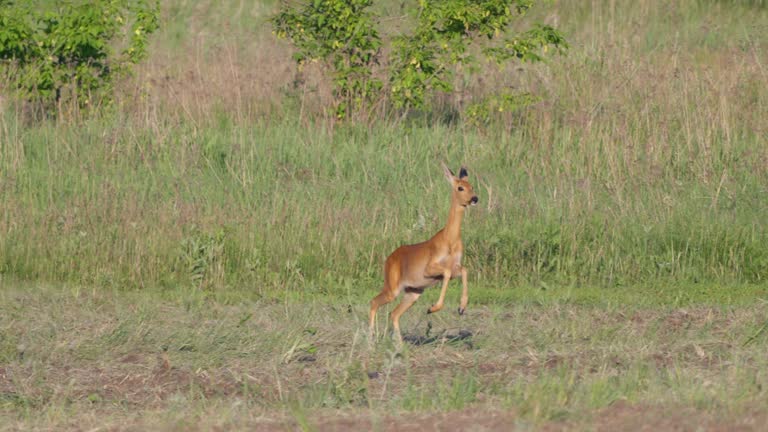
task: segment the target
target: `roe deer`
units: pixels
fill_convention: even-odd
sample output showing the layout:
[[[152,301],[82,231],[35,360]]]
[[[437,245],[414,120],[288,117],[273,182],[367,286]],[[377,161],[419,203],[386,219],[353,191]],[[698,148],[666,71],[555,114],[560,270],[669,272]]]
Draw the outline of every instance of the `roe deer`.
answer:
[[[437,302],[426,313],[433,313],[442,309],[447,288],[450,280],[460,275],[462,279],[462,293],[458,312],[461,316],[465,311],[468,303],[467,270],[461,264],[463,248],[461,237],[461,224],[465,208],[478,203],[478,197],[474,194],[472,186],[466,181],[467,170],[462,166],[458,177],[443,163],[444,174],[452,187],[451,205],[447,224],[430,239],[422,243],[400,246],[386,259],[384,270],[384,285],[382,291],[371,301],[370,316],[370,335],[373,336],[376,311],[379,307],[392,301],[403,291],[406,291],[400,303],[391,313],[394,334],[399,342],[402,341],[399,324],[399,320],[403,313],[410,308],[423,292],[425,288],[436,284],[442,281],[442,289]]]

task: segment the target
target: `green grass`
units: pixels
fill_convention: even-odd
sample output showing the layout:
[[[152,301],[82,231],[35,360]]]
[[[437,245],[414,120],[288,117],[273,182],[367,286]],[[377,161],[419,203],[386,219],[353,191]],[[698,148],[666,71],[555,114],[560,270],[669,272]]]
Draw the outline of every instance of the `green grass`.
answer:
[[[529,18],[560,26],[572,46],[568,55],[541,64],[496,68],[480,63],[482,80],[461,74],[456,93],[433,101],[434,113],[341,123],[328,120],[329,84],[316,67],[296,75],[289,47],[273,38],[264,22],[275,3],[173,1],[163,3],[164,24],[151,49],[151,56],[122,87],[115,107],[91,118],[32,122],[8,99],[0,98],[0,418],[0,429],[75,429],[111,425],[118,429],[334,429],[346,424],[375,430],[392,421],[505,430],[506,425],[619,430],[637,428],[650,418],[658,429],[759,425],[765,418],[765,303],[768,298],[768,163],[768,88],[766,81],[768,12],[763,2],[545,2]],[[385,312],[379,315],[379,340],[370,347],[364,337],[367,303],[382,286],[382,261],[398,245],[425,240],[446,223],[449,193],[439,168],[443,160],[455,169],[465,164],[481,202],[464,217],[463,235],[470,286],[470,315],[459,319],[454,312],[459,292],[449,291],[447,312],[428,317],[422,313],[438,294],[432,290],[402,319],[405,332],[417,341],[469,329],[471,338],[395,348],[386,336]],[[462,123],[462,109],[503,87],[541,96],[541,102],[515,113],[501,113],[479,128]],[[376,6],[396,16],[400,8],[384,2]]]

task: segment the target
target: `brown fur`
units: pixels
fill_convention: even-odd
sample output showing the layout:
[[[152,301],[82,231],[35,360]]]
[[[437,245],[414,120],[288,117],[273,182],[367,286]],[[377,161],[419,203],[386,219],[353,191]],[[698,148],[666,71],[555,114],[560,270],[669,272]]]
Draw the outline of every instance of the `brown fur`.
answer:
[[[384,286],[380,294],[371,301],[370,316],[370,332],[373,333],[376,312],[379,307],[394,300],[401,292],[406,291],[400,304],[392,311],[391,316],[395,336],[401,341],[399,320],[403,313],[413,305],[425,288],[436,284],[442,281],[442,289],[437,303],[429,309],[428,314],[442,310],[448,284],[452,278],[461,276],[463,287],[459,310],[459,314],[463,314],[468,302],[467,279],[467,270],[461,264],[463,249],[461,237],[461,224],[466,206],[477,204],[477,198],[472,187],[466,180],[466,170],[462,167],[459,179],[443,164],[446,177],[452,186],[451,208],[446,226],[425,242],[399,247],[387,258],[384,269]]]

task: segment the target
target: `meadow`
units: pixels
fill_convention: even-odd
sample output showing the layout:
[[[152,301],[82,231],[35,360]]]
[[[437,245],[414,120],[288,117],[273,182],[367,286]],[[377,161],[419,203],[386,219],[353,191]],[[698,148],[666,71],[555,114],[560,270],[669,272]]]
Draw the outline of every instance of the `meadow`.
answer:
[[[0,430],[221,430],[255,428],[262,430],[398,430],[621,429],[760,429],[767,420],[768,190],[768,9],[762,1],[546,1],[534,8],[524,22],[542,21],[560,27],[572,47],[540,64],[480,65],[482,74],[459,73],[454,93],[437,98],[429,114],[367,116],[341,123],[326,112],[331,90],[318,67],[297,74],[288,43],[274,39],[266,19],[279,5],[270,2],[164,0],[163,19],[147,59],[121,87],[115,106],[88,117],[64,107],[58,118],[33,122],[6,96],[0,100]],[[481,202],[464,219],[465,264],[471,273],[469,314],[458,317],[458,282],[449,291],[445,311],[425,316],[438,291],[430,289],[401,320],[408,343],[400,350],[388,339],[383,308],[374,344],[365,338],[368,301],[381,289],[383,260],[399,244],[423,241],[443,226],[447,217],[449,193],[439,162],[466,166]],[[467,103],[501,88],[533,93],[542,100],[516,112],[500,113],[479,127],[462,119]],[[396,18],[399,5],[383,1],[377,9]]]

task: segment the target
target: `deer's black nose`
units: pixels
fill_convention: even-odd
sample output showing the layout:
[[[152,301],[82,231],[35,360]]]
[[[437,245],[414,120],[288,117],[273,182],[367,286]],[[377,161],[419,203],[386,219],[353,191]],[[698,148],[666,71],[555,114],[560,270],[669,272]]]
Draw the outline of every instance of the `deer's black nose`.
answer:
[[[478,202],[478,198],[477,196],[473,196],[471,200],[472,205],[473,204],[476,204]]]

